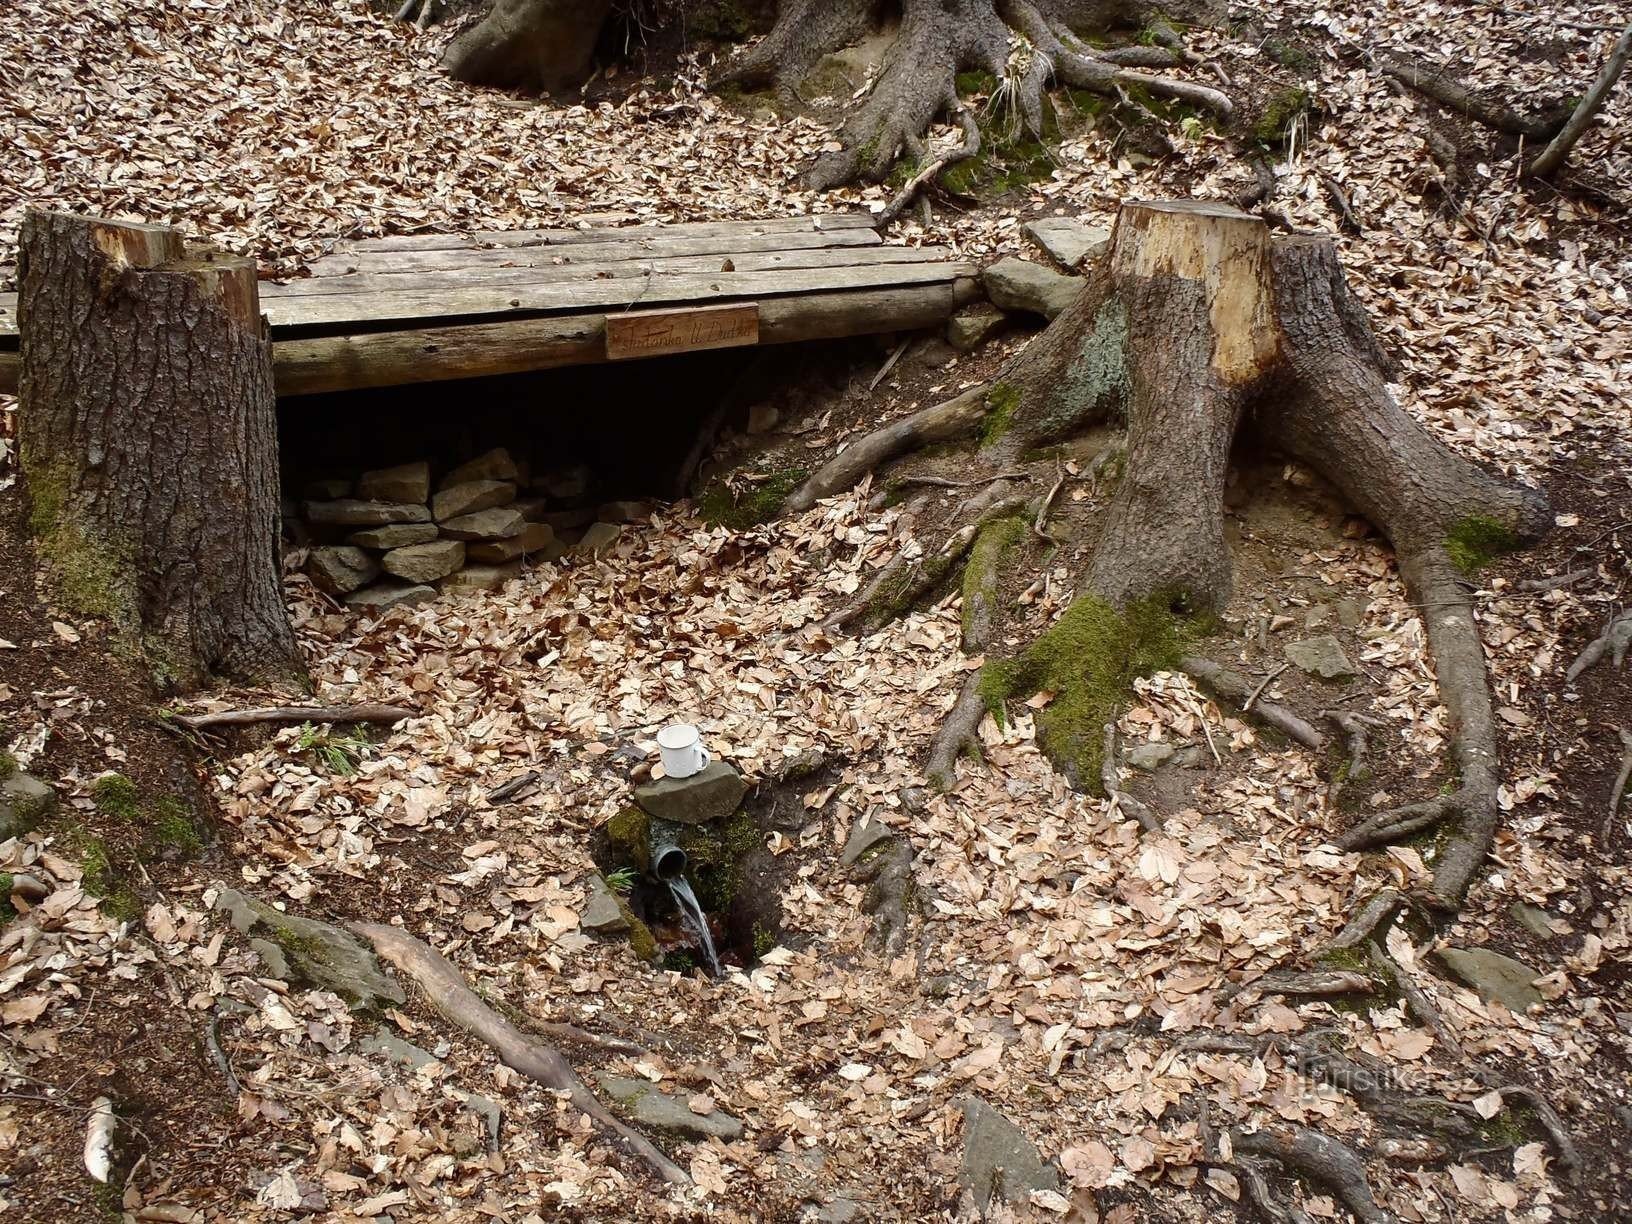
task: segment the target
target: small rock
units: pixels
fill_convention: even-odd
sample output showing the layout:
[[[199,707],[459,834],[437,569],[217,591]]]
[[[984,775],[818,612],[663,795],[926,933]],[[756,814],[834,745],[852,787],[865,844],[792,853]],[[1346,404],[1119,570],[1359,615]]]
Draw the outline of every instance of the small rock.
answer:
[[[948,344],[959,353],[967,353],[985,344],[1005,326],[1007,320],[1002,311],[989,303],[976,303],[958,310],[948,321],[945,334]]]
[[[235,929],[246,936],[261,937],[281,950],[288,969],[300,982],[335,992],[354,1003],[371,1009],[407,1001],[399,983],[382,969],[372,950],[353,934],[331,924],[283,913],[251,896],[230,888],[219,886],[213,909],[223,912]]]
[[[546,524],[529,522],[521,533],[503,540],[474,543],[467,550],[469,558],[476,562],[495,564],[504,563],[528,556],[538,555],[547,560],[560,556],[564,548],[558,547],[554,531]]]
[[[430,489],[429,462],[421,461],[389,468],[365,472],[358,478],[356,496],[363,499],[389,502],[422,503],[428,500]]]
[[[1080,279],[1067,276],[1039,264],[1008,256],[982,271],[982,283],[990,300],[1003,310],[1031,312],[1051,321],[1069,307],[1081,291],[1084,282]]]
[[[831,1201],[824,1205],[807,1207],[801,1219],[809,1224],[851,1224],[860,1217],[862,1210],[861,1204],[844,1194],[835,1194]]]
[[[380,574],[380,564],[368,553],[354,546],[330,546],[313,549],[308,557],[306,572],[317,586],[332,595],[344,596],[374,580]]]
[[[746,432],[751,435],[763,434],[775,428],[780,420],[780,411],[776,406],[768,404],[755,404],[750,407],[747,419]]]
[[[521,575],[520,565],[511,564],[502,566],[482,565],[470,565],[443,578],[438,585],[442,592],[451,592],[479,590],[492,592],[500,590],[508,581]]]
[[[592,934],[611,936],[625,934],[631,927],[617,898],[601,875],[597,873],[590,879],[590,894],[580,917],[580,928]]]
[[[1076,272],[1085,259],[1098,256],[1108,245],[1111,235],[1108,229],[1090,224],[1073,217],[1050,217],[1034,220],[1022,226],[1022,233],[1067,272]]]
[[[527,521],[511,507],[498,507],[479,511],[444,521],[440,524],[443,535],[453,539],[469,541],[487,541],[507,538],[521,534],[528,526]]]
[[[653,817],[689,825],[703,824],[725,817],[736,810],[747,791],[747,785],[735,769],[722,761],[712,761],[698,773],[682,779],[663,779],[635,788],[634,797],[639,807]]]
[[[500,1143],[502,1123],[502,1113],[499,1105],[489,1097],[480,1094],[455,1090],[454,1094],[468,1110],[482,1122],[488,1150],[497,1151]]]
[[[33,830],[56,806],[56,794],[52,787],[28,773],[16,771],[0,779],[0,842]],[[0,895],[0,903],[6,899]]]
[[[403,523],[422,523],[431,521],[431,510],[423,504],[375,502],[350,499],[311,501],[305,504],[306,519],[315,524],[357,527],[375,527]]]
[[[1288,661],[1307,673],[1326,679],[1346,678],[1356,673],[1336,636],[1326,634],[1286,644],[1285,655]]]
[[[1126,752],[1124,756],[1125,762],[1132,767],[1147,772],[1154,772],[1176,755],[1176,747],[1164,741],[1146,741],[1138,744]]]
[[[962,1103],[964,1118],[964,1156],[959,1178],[959,1186],[970,1192],[982,1212],[993,1199],[1009,1204],[1026,1203],[1032,1190],[1060,1191],[1058,1172],[1044,1162],[1029,1138],[1002,1114],[977,1097],[966,1097]]]
[[[936,370],[946,367],[956,358],[958,350],[943,340],[932,337],[922,341],[914,350],[913,359],[924,368]]]
[[[512,508],[522,515],[528,522],[540,523],[545,522],[544,515],[548,513],[549,504],[548,499],[540,497],[519,498],[510,504]]]
[[[1320,628],[1330,623],[1333,617],[1333,609],[1326,605],[1315,605],[1306,610],[1304,617],[1304,628],[1311,630]]]
[[[516,485],[505,481],[477,480],[444,487],[431,501],[432,515],[439,523],[484,510],[507,505],[516,499]]]
[[[440,1060],[433,1054],[415,1045],[404,1041],[382,1028],[357,1043],[357,1050],[362,1053],[378,1053],[403,1064],[412,1070],[417,1070]]]
[[[648,1081],[621,1077],[599,1072],[595,1076],[606,1093],[635,1123],[694,1139],[719,1138],[729,1143],[742,1136],[743,1126],[739,1120],[717,1109],[706,1115],[694,1114],[685,1101],[668,1096]]]
[[[1539,974],[1524,963],[1487,948],[1464,949],[1442,948],[1434,954],[1452,974],[1467,985],[1486,1001],[1499,1001],[1510,1010],[1522,1014],[1530,1007],[1543,1001],[1543,997],[1533,984]]]
[[[651,502],[638,500],[619,500],[605,503],[599,507],[597,518],[605,523],[632,523],[643,522],[651,516],[653,508]]]
[[[446,474],[438,487],[444,490],[462,483],[478,481],[516,481],[519,474],[517,466],[506,449],[501,447],[489,451],[455,468]]]
[[[845,866],[853,865],[870,850],[891,837],[894,833],[888,826],[868,816],[856,824],[841,852],[841,863]]]
[[[464,566],[466,547],[460,540],[440,539],[427,543],[407,546],[393,550],[385,555],[382,564],[386,572],[412,582],[429,583],[445,576]]]
[[[308,483],[303,490],[303,496],[308,499],[322,501],[348,498],[352,495],[353,484],[351,480],[344,478],[333,478],[316,480]]]
[[[1553,927],[1551,916],[1544,910],[1521,901],[1515,901],[1508,911],[1515,922],[1526,930],[1540,938],[1547,939],[1554,938],[1557,934]]]
[[[592,474],[586,466],[576,465],[546,473],[534,481],[534,487],[556,501],[570,503],[582,498],[587,494],[592,482]]]
[[[1357,601],[1350,599],[1344,599],[1337,602],[1335,609],[1338,622],[1342,627],[1349,629],[1356,629],[1361,622],[1364,610],[1363,606]]]
[[[607,551],[622,536],[622,525],[605,522],[596,522],[589,527],[573,548],[574,553],[597,556]]]
[[[425,543],[438,538],[438,530],[434,523],[404,523],[353,532],[346,541],[356,547],[385,551],[411,545]]]
[[[412,606],[435,598],[436,590],[430,586],[395,582],[383,582],[351,593],[345,599],[346,604],[361,611],[379,613],[398,606]]]

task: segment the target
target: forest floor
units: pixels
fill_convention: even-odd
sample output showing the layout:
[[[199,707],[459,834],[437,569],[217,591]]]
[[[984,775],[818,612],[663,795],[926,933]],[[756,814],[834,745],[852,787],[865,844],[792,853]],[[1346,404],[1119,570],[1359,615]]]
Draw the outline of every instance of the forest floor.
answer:
[[[1614,5],[1312,4],[1249,5],[1307,47],[1316,109],[1276,151],[1274,209],[1337,238],[1352,286],[1402,365],[1400,400],[1453,447],[1547,491],[1557,526],[1536,549],[1499,558],[1478,574],[1478,613],[1504,731],[1504,824],[1488,869],[1455,919],[1392,930],[1387,949],[1437,1004],[1456,1049],[1394,996],[1300,1000],[1249,987],[1330,940],[1368,894],[1424,881],[1426,843],[1357,855],[1329,845],[1353,815],[1328,803],[1327,761],[1277,741],[1170,671],[1138,681],[1119,720],[1123,741],[1171,746],[1169,762],[1128,784],[1164,818],[1155,835],[1065,785],[1036,747],[1030,711],[980,730],[986,751],[944,796],[924,791],[924,753],[965,678],[956,589],[865,636],[821,628],[912,535],[930,545],[953,490],[912,521],[871,494],[910,475],[958,476],[958,453],[926,454],[804,514],[738,531],[708,525],[689,502],[662,508],[603,557],[540,565],[504,589],[358,618],[291,573],[287,590],[319,700],[408,702],[421,715],[327,760],[294,728],[189,746],[163,727],[142,679],[38,588],[14,453],[16,403],[0,404],[0,749],[60,790],[62,810],[32,834],[0,845],[0,871],[34,874],[48,893],[0,929],[0,1206],[15,1220],[332,1220],[953,1219],[961,1212],[962,1098],[983,1096],[1059,1164],[1061,1185],[1016,1209],[1021,1217],[1113,1222],[1253,1218],[1237,1177],[1202,1149],[1197,1100],[1217,1128],[1297,1121],[1367,1148],[1376,1197],[1403,1221],[1611,1219],[1632,1215],[1631,815],[1606,811],[1632,715],[1627,674],[1605,663],[1566,684],[1564,668],[1626,602],[1632,577],[1632,217],[1579,195],[1517,185],[1501,155],[1466,167],[1483,186],[1451,210],[1432,194],[1425,105],[1340,52],[1365,41],[1429,50],[1525,101],[1589,77]],[[177,222],[291,271],[345,234],[569,222],[587,212],[671,221],[877,205],[887,188],[806,193],[795,174],[828,137],[821,122],[725,106],[701,90],[698,65],[588,106],[536,105],[451,84],[435,68],[444,33],[417,34],[350,3],[132,0],[116,13],[55,0],[20,0],[0,13],[0,39],[20,50],[1,77],[0,260],[28,202]],[[1307,714],[1340,705],[1378,720],[1365,809],[1417,798],[1441,785],[1447,729],[1417,617],[1384,543],[1293,464],[1242,453],[1229,506],[1237,595],[1203,649]],[[654,967],[580,930],[599,829],[621,806],[657,727],[679,718],[755,783],[810,749],[826,761],[794,820],[766,833],[783,913],[775,948],[716,979]],[[325,920],[403,921],[512,1015],[637,1041],[639,1056],[566,1047],[578,1068],[628,1074],[746,1125],[738,1140],[661,1140],[695,1185],[660,1187],[556,1096],[511,1071],[418,999],[366,1019],[334,994],[281,984],[210,908],[223,884]],[[983,259],[1022,251],[1019,222],[1060,212],[1107,224],[1124,197],[1231,197],[1254,178],[1232,147],[1206,129],[1170,133],[1161,152],[1109,121],[1075,131],[1036,177],[896,229]],[[854,344],[771,398],[773,429],[725,437],[710,464],[741,482],[817,463],[864,430],[986,380],[1029,336],[1021,328],[943,366],[919,342],[873,387],[887,351]],[[1197,1036],[1265,1039],[1328,1030],[1406,1087],[1471,1103],[1492,1125],[1450,1149],[1398,1144],[1347,1094],[1303,1076],[1267,1039],[1248,1053],[1198,1048]],[[1017,590],[1002,647],[1017,648],[1061,611],[1103,498],[1082,452],[1041,463],[1038,480],[1065,472],[1045,581]],[[898,955],[871,948],[865,888],[838,853],[866,817],[910,843],[916,910]],[[1433,955],[1441,947],[1494,947],[1535,967],[1543,1002],[1521,1015],[1466,989]],[[1498,1110],[1468,1059],[1548,1097],[1582,1154],[1572,1177],[1533,1114]],[[1632,91],[1624,87],[1576,157],[1610,181],[1632,184]],[[91,1102],[105,1095],[121,1115],[115,1186],[88,1180],[81,1155]],[[1335,635],[1355,672],[1333,683],[1282,670],[1287,642],[1316,633]],[[1312,1218],[1348,1218],[1323,1185],[1275,1179]],[[411,1070],[361,1040],[380,1025],[435,1057]],[[1260,49],[1206,34],[1198,48],[1249,61]],[[494,1142],[464,1093],[496,1102],[503,1119]],[[530,769],[539,783],[499,806],[487,794]],[[1361,231],[1343,230],[1327,183],[1340,183]],[[131,802],[109,800],[108,770],[132,780]],[[207,705],[259,704],[266,694],[232,692]]]

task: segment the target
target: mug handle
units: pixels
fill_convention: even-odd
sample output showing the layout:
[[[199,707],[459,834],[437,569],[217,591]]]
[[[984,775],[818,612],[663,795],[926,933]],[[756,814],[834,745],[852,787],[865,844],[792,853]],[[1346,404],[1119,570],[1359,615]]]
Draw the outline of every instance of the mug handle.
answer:
[[[705,768],[711,763],[711,756],[706,747],[698,746],[697,751],[700,758],[702,767]]]

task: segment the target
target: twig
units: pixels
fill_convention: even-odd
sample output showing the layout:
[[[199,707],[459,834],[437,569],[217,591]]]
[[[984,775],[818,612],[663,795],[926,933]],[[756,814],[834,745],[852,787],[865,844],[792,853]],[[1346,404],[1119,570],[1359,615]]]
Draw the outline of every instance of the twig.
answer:
[[[1105,725],[1101,769],[1101,782],[1113,810],[1121,810],[1136,821],[1146,832],[1161,832],[1162,824],[1153,811],[1145,804],[1120,788],[1116,762],[1116,725],[1113,720]]]
[[[1521,580],[1516,585],[1524,590],[1549,591],[1572,585],[1595,574],[1596,570],[1590,567],[1573,571],[1560,575]]]
[[[541,778],[542,774],[535,770],[529,770],[491,790],[487,797],[489,804],[496,805],[505,803],[519,794]]]
[[[1632,643],[1632,611],[1625,611],[1610,621],[1601,635],[1585,647],[1567,669],[1565,677],[1567,683],[1572,683],[1585,671],[1600,662],[1606,654],[1611,655],[1615,667],[1622,667],[1627,653]]]
[[[1063,463],[1057,460],[1057,480],[1040,504],[1032,528],[1037,537],[1050,544],[1058,544],[1057,540],[1046,531],[1046,522],[1052,505],[1062,488],[1067,478]]]
[[[909,179],[876,219],[874,228],[882,230],[894,222],[911,202],[924,185],[948,168],[976,156],[981,149],[981,137],[978,125],[973,115],[967,107],[958,105],[956,114],[964,133],[964,143],[931,160]]]
[[[1243,701],[1252,690],[1245,678],[1215,662],[1198,656],[1185,656],[1179,660],[1179,667],[1213,692],[1234,701]],[[1311,751],[1323,751],[1326,738],[1305,720],[1287,708],[1267,701],[1259,701],[1253,713],[1257,719],[1274,727]]]
[[[900,360],[911,341],[910,337],[899,342],[895,348],[868,384],[868,392],[874,391]]]
[[[417,717],[418,711],[404,707],[380,704],[359,704],[355,705],[261,707],[240,710],[171,715],[173,721],[195,731],[224,726],[241,726],[272,722],[285,723],[381,723],[390,724]]]
[[[212,1058],[225,1080],[230,1093],[235,1100],[242,1094],[241,1085],[234,1072],[229,1059],[219,1042],[218,1028],[221,1016],[219,1010],[215,1010],[211,1015],[205,1026],[205,1041]]]
[[[1243,714],[1249,713],[1252,707],[1258,698],[1271,683],[1288,669],[1291,664],[1282,664],[1263,678],[1247,697],[1241,708]]]

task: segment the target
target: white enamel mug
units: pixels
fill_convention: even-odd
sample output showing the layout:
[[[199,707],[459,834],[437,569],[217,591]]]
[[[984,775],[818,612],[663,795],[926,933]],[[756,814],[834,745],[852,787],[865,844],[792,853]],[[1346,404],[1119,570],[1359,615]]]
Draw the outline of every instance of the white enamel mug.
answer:
[[[666,726],[659,731],[657,737],[665,777],[673,779],[681,779],[692,776],[702,771],[710,763],[710,755],[702,745],[697,727],[679,723]]]

